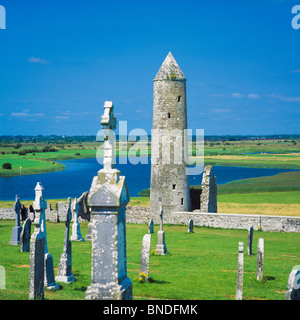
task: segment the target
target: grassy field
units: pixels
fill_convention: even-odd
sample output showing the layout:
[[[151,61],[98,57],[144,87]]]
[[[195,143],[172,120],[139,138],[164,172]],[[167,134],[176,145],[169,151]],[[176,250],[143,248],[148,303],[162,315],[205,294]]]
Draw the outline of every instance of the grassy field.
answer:
[[[238,254],[238,242],[243,241],[246,249],[247,239],[247,230],[231,230],[200,227],[195,227],[193,234],[187,234],[187,226],[165,226],[167,248],[169,253],[165,256],[156,256],[153,251],[156,244],[158,226],[155,226],[155,232],[152,236],[149,275],[149,283],[140,283],[138,279],[141,245],[143,236],[147,231],[147,225],[139,225],[127,224],[127,261],[128,275],[133,283],[133,295],[136,300],[152,298],[162,300],[166,299],[235,300],[237,260]],[[294,266],[300,263],[300,234],[284,233],[278,233],[255,231],[253,242],[253,255],[244,254],[244,273],[243,300],[283,300],[289,274]],[[4,266],[6,273],[6,289],[0,290],[0,300],[15,299],[28,299],[29,279],[29,252],[21,253],[19,247],[8,245],[14,221],[0,221],[0,265]],[[91,242],[72,242],[72,271],[77,279],[75,283],[69,285],[61,283],[63,289],[56,292],[45,290],[45,299],[68,300],[84,299],[86,290],[91,280]],[[61,253],[63,248],[64,230],[64,223],[55,224],[47,222],[48,248],[54,259],[54,269],[56,274]],[[257,242],[260,237],[264,238],[265,244],[264,269],[264,278],[260,281],[256,281],[256,251]],[[81,223],[81,229],[84,237],[87,231],[87,223]]]

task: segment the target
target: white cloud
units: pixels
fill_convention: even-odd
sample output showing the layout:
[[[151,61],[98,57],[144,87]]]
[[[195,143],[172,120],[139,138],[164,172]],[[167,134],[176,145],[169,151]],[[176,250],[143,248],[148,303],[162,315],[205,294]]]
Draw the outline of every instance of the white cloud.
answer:
[[[49,64],[49,62],[47,60],[39,58],[40,57],[32,57],[27,60],[31,63],[45,64]]]
[[[245,96],[243,94],[237,93],[233,93],[232,96],[234,98],[242,98]]]
[[[65,116],[56,116],[55,119],[60,120],[70,119],[68,118],[70,117]]]
[[[257,94],[249,93],[247,97],[247,98],[252,99],[258,99],[259,97],[259,95]]]
[[[11,116],[14,117],[42,117],[46,115],[43,113],[32,113],[32,114],[28,112],[30,110],[25,110],[22,112],[15,112],[11,113]]]
[[[212,109],[212,112],[217,113],[227,113],[232,111],[230,109],[218,108],[216,109]]]

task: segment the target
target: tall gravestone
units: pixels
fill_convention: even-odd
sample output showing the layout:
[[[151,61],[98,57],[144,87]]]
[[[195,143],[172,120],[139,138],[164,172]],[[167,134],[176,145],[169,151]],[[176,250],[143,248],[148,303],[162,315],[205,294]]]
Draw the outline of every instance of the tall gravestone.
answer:
[[[252,253],[253,236],[253,230],[254,230],[253,226],[250,226],[248,229],[248,234],[247,249],[247,255],[251,255]]]
[[[264,252],[264,240],[263,238],[259,238],[258,240],[257,253],[257,280],[262,280],[263,278],[263,270]]]
[[[71,240],[74,241],[84,241],[84,239],[82,236],[80,228],[80,224],[78,220],[79,212],[79,205],[77,199],[78,198],[75,198],[73,208],[73,220],[72,231]]]
[[[101,124],[105,134],[103,167],[93,179],[88,198],[88,204],[91,209],[92,235],[92,252],[91,275],[91,284],[87,289],[85,298],[89,300],[132,300],[132,282],[127,276],[126,228],[126,206],[129,201],[129,194],[126,182],[124,176],[120,176],[120,171],[114,168],[115,150],[113,146],[114,140],[114,130],[116,126],[116,119],[113,112],[113,102],[106,101],[104,107],[104,114],[101,119]]]
[[[148,233],[154,233],[154,222],[152,218],[149,220],[148,227]]]
[[[211,165],[207,165],[204,169],[201,187],[202,190],[200,198],[200,211],[206,213],[217,213],[217,187],[216,178],[214,175],[213,170]]]
[[[140,266],[139,273],[140,277],[144,277],[144,281],[148,281],[149,261],[150,256],[151,240],[151,234],[149,233],[144,235],[142,243],[142,247],[140,261]]]
[[[243,274],[244,256],[244,244],[243,242],[239,242],[238,260],[237,275],[236,297],[236,300],[242,300],[243,288]]]
[[[16,197],[15,205],[14,203],[15,219],[15,227],[13,227],[12,232],[11,240],[9,243],[9,244],[14,245],[19,245],[20,243],[20,236],[22,231],[22,227],[20,224],[20,215],[21,205],[18,194]]]
[[[72,215],[71,212],[71,198],[68,198],[68,205],[67,218],[65,224],[65,228],[64,243],[63,252],[60,259],[57,276],[55,278],[56,282],[57,281],[68,283],[71,283],[76,280],[73,273],[72,272],[72,246],[71,242],[69,238],[70,228],[70,223]]]
[[[20,239],[20,251],[23,252],[29,252],[30,250],[30,245],[31,229],[31,225],[32,223],[30,218],[27,218],[23,225],[21,234]]]
[[[40,210],[38,210],[35,215],[35,221],[34,219],[35,228],[34,232],[31,237],[30,246],[30,268],[29,291],[29,299],[41,300],[44,299],[44,278],[45,270],[44,266],[45,262],[44,263],[45,257],[45,238],[44,234],[41,230]],[[38,201],[42,202],[44,201],[41,197]],[[42,205],[39,206],[42,207]]]
[[[163,229],[163,211],[161,198],[159,199],[160,207],[160,229],[157,234],[157,238],[156,253],[160,255],[164,255],[167,254],[167,249],[165,241],[165,233]]]
[[[193,229],[193,219],[189,219],[188,224],[188,233],[193,233],[194,232]]]
[[[43,191],[44,189],[40,182],[37,182],[35,189],[35,200],[33,203],[33,207],[36,213],[38,212],[40,219],[40,225],[41,231],[44,235],[45,241],[45,264],[44,266],[45,270],[44,277],[45,275],[44,283],[45,287],[50,290],[58,290],[60,286],[55,283],[54,271],[53,256],[49,253],[48,248],[47,236],[46,223],[46,215],[45,211],[47,208],[47,202],[43,196]]]

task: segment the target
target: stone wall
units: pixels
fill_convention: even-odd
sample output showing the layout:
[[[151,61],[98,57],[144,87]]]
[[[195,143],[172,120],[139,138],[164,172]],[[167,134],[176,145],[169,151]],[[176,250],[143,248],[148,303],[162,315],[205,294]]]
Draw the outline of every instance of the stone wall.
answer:
[[[164,214],[164,224],[171,224],[188,225],[189,218],[194,220],[194,226],[206,226],[215,228],[236,229],[243,229],[247,230],[249,226],[253,226],[254,230],[262,229],[262,231],[283,232],[300,233],[300,217],[282,216],[275,216],[239,214],[206,213],[195,212],[175,212],[171,214]],[[127,206],[126,217],[126,223],[148,224],[150,219],[150,208],[141,206]],[[0,209],[0,220],[15,220],[15,214],[13,208],[9,209]],[[46,219],[49,220],[49,215],[46,213]],[[55,210],[51,210],[51,214],[56,211]],[[159,221],[154,220],[157,225]],[[60,219],[61,222],[65,220]]]

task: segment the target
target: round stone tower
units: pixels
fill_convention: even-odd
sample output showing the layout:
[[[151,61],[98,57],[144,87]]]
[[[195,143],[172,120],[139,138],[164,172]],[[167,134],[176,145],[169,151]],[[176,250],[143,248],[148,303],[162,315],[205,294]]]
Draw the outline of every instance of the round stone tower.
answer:
[[[158,222],[160,211],[160,200],[162,203],[164,214],[170,214],[174,212],[190,211],[190,200],[188,166],[188,148],[185,129],[187,129],[186,79],[170,51],[154,79],[153,106],[153,124],[151,148],[151,177],[150,208],[151,218]]]

